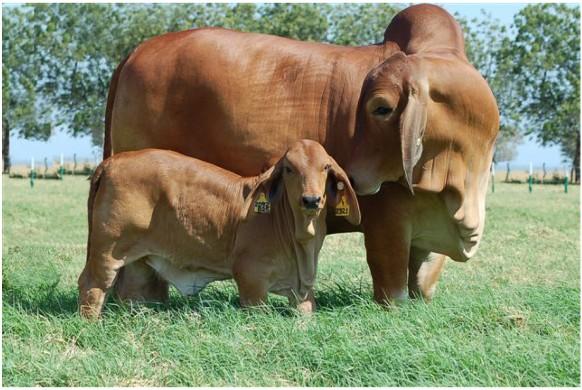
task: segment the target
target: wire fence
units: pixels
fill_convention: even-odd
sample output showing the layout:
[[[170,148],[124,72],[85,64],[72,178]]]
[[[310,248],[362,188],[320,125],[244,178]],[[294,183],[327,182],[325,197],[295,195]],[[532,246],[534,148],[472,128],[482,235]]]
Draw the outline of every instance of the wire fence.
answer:
[[[96,157],[92,158],[77,158],[76,154],[65,156],[61,153],[60,157],[50,159],[46,157],[39,161],[32,157],[28,164],[18,163],[11,166],[8,177],[12,179],[30,179],[32,188],[35,180],[62,180],[66,175],[76,176],[91,176],[101,160]],[[495,183],[528,184],[531,192],[533,185],[564,185],[566,192],[568,185],[577,184],[571,182],[571,166],[565,164],[561,166],[549,166],[545,163],[537,164],[532,163],[528,166],[508,163],[496,163],[491,165],[491,176],[490,180],[492,192],[495,192]]]

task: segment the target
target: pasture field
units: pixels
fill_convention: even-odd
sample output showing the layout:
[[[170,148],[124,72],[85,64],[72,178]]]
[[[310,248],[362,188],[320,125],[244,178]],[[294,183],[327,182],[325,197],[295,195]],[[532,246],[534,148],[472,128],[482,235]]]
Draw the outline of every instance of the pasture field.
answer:
[[[371,301],[371,282],[361,233],[327,237],[322,254],[316,296],[319,307],[315,317],[302,317],[286,307],[286,301],[273,296],[269,310],[247,311],[238,309],[236,288],[232,282],[215,283],[195,298],[183,298],[173,292],[169,304],[128,307],[109,301],[102,320],[92,323],[80,319],[76,312],[77,289],[76,281],[85,261],[87,179],[67,176],[64,181],[38,181],[32,190],[27,180],[3,179],[2,348],[2,373],[4,386],[202,386],[207,385],[308,386],[580,386],[580,330],[579,186],[572,186],[566,195],[560,186],[535,186],[533,195],[527,192],[527,185],[496,184],[496,193],[488,195],[486,232],[478,255],[465,264],[448,261],[435,298],[430,304],[415,300],[387,310]]]

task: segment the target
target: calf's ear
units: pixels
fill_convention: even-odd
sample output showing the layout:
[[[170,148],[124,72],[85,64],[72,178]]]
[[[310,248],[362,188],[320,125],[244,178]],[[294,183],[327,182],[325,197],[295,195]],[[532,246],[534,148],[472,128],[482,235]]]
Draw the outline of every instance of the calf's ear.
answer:
[[[336,211],[343,201],[347,202],[348,207],[342,207],[343,211],[340,215],[345,217],[352,225],[359,225],[361,222],[361,216],[357,196],[345,172],[334,159],[330,157],[330,167],[327,185],[328,200],[329,204]]]
[[[271,205],[280,197],[282,184],[282,171],[280,162],[279,162],[260,175],[256,184],[250,192],[246,201],[248,203],[241,216],[245,220],[252,210],[258,213],[263,214],[269,214],[271,211]]]
[[[427,89],[424,83],[413,83],[411,82],[409,86],[408,100],[405,108],[400,117],[400,136],[402,159],[405,180],[408,187],[412,194],[414,194],[413,187],[413,178],[412,176],[414,167],[420,158],[423,150],[422,139],[426,128],[427,116]]]

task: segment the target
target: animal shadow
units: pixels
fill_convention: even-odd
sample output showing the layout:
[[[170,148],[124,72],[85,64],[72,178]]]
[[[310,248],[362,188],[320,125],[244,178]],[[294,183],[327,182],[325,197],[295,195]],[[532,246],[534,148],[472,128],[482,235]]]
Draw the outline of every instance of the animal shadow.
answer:
[[[27,284],[13,283],[4,275],[2,291],[4,306],[10,306],[28,314],[39,315],[71,315],[78,312],[78,291],[76,286],[63,286],[59,278],[44,282]],[[238,292],[232,282],[219,282],[214,285],[209,286],[200,293],[192,297],[182,297],[176,291],[171,292],[169,300],[164,303],[154,302],[128,303],[119,301],[110,293],[104,308],[105,315],[126,311],[138,313],[143,307],[154,312],[182,312],[191,310],[203,312],[214,311],[223,311],[236,309],[253,312],[253,309],[245,309],[240,307]],[[357,285],[352,282],[321,283],[316,290],[316,302],[318,312],[371,303],[371,295],[368,286]],[[288,305],[287,299],[270,294],[268,302],[260,311],[291,317],[297,315],[296,310]]]

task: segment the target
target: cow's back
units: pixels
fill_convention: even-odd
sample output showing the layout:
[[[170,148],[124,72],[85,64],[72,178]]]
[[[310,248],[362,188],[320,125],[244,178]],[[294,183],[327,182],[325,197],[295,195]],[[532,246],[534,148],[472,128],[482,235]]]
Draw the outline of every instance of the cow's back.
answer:
[[[342,164],[349,152],[349,141],[353,133],[357,103],[363,79],[370,68],[381,61],[384,55],[382,46],[354,48],[303,42],[272,36],[211,28],[166,34],[146,41],[130,56],[121,71],[112,111],[111,130],[113,153],[150,147],[170,149],[210,162],[243,175],[254,175],[274,163],[293,141],[304,138],[318,140]]]

